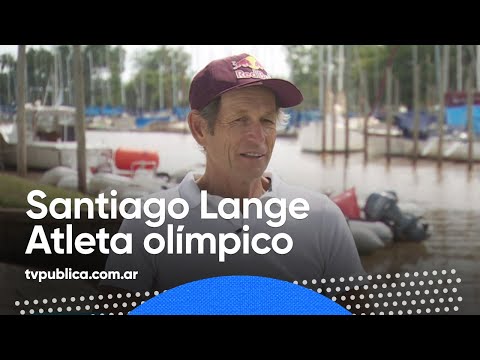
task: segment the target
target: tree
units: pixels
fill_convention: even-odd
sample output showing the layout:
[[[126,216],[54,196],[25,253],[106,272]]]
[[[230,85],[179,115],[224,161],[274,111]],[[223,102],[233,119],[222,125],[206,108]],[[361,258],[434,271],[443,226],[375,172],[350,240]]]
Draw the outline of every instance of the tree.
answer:
[[[121,77],[125,69],[125,62],[126,52],[121,46],[101,45],[86,45],[83,57],[84,61],[84,78],[86,99],[90,106],[101,106],[108,105],[117,106],[122,105],[122,81]]]
[[[364,72],[367,84],[368,101],[371,108],[378,101],[381,107],[385,100],[385,72],[387,65],[391,60],[393,77],[400,84],[398,97],[401,103],[411,108],[413,104],[412,83],[412,45],[355,45],[354,54],[351,59],[351,76],[350,80],[351,88],[346,90],[355,92],[359,91],[360,71]],[[292,79],[300,88],[304,94],[305,100],[302,107],[318,107],[318,46],[304,45],[287,45],[287,61],[291,68]],[[435,74],[434,45],[419,45],[418,50],[418,59],[421,70],[420,93],[420,108],[427,108],[435,98],[432,94],[437,94],[437,86]],[[455,52],[451,50],[449,60],[450,88],[453,88],[453,82],[455,71]],[[462,57],[462,62],[468,65],[475,57],[475,50],[471,47],[467,47]],[[334,50],[333,57],[333,68],[335,72],[336,66],[335,59],[336,55]]]
[[[318,51],[316,46],[296,45],[286,45],[287,55],[287,63],[289,64],[291,72],[291,80],[297,85],[304,95],[304,100],[300,107],[303,108],[318,108],[318,102],[319,64]]]
[[[149,51],[141,51],[136,53],[134,59],[134,67],[135,69],[133,78],[127,85],[126,90],[127,106],[129,109],[144,110],[154,110],[160,107],[162,93],[164,96],[164,103],[167,108],[172,108],[175,102],[179,106],[186,106],[188,103],[188,85],[190,78],[187,74],[187,70],[190,64],[190,55],[181,48],[170,48],[166,46],[160,46],[158,49]],[[163,84],[163,92],[160,87],[160,83]],[[158,81],[160,76],[162,76],[162,81]],[[173,92],[175,92],[175,99],[173,93]]]
[[[12,55],[8,54],[1,54],[0,57],[0,105],[12,105],[15,101],[15,89],[16,63],[15,59]]]
[[[30,47],[28,50],[26,55],[27,59],[27,77],[28,81],[27,98],[27,102],[33,102],[39,99],[43,104],[44,100],[48,100],[51,104],[52,98],[48,99],[48,93],[49,89],[52,85],[51,81],[52,81],[54,58],[51,52],[42,48],[37,50]]]

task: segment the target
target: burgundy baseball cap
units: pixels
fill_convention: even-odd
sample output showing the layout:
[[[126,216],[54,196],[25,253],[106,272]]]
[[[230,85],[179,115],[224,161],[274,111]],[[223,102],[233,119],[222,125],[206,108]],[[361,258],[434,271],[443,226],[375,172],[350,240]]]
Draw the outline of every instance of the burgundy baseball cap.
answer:
[[[290,82],[282,79],[272,79],[262,65],[251,55],[244,53],[242,54],[228,57],[210,62],[206,67],[196,74],[191,83],[189,96],[190,104],[192,110],[201,110],[213,100],[217,97],[228,91],[253,85],[261,85],[270,89],[276,94],[278,106],[282,108],[294,107],[303,101],[303,96],[299,89]]]

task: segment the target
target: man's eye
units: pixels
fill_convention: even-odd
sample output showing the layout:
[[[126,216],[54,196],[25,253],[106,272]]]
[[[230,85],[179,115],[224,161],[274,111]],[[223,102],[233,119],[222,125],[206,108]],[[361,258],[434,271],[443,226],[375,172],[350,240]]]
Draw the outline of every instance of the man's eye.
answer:
[[[270,124],[275,124],[275,121],[270,119],[263,119],[264,122]]]

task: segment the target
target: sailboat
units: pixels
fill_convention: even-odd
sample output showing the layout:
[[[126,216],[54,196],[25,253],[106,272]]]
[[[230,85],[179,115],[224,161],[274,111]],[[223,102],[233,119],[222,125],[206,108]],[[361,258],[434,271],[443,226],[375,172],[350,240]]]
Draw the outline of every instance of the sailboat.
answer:
[[[25,117],[27,125],[27,165],[28,169],[45,170],[60,166],[77,169],[77,144],[75,134],[75,108],[61,105],[43,106],[38,103],[34,104],[25,104]],[[17,130],[15,123],[0,125],[0,160],[4,166],[16,166]],[[93,170],[108,162],[113,157],[113,149],[103,144],[86,144],[87,169]]]

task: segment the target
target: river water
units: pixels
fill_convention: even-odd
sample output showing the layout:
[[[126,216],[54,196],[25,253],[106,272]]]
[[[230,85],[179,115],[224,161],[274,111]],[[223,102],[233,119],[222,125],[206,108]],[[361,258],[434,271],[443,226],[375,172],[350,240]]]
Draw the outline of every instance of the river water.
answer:
[[[432,234],[430,238],[420,243],[397,243],[361,258],[365,269],[376,280],[378,275],[389,290],[394,282],[398,283],[397,291],[392,293],[405,298],[397,300],[397,305],[389,304],[384,313],[431,313],[480,314],[480,179],[478,167],[469,172],[466,163],[444,162],[440,169],[433,160],[419,160],[414,168],[410,159],[393,158],[389,166],[384,158],[372,159],[365,164],[362,153],[353,153],[347,160],[343,154],[329,155],[302,152],[297,138],[278,138],[269,168],[279,174],[285,181],[317,191],[335,194],[354,187],[361,204],[371,192],[394,190],[397,194],[400,202],[422,215],[429,224]],[[170,173],[181,172],[188,168],[198,168],[204,164],[204,156],[190,134],[154,132],[116,132],[88,131],[86,141],[104,143],[116,148],[120,146],[158,151],[160,158],[159,170]],[[374,311],[381,312],[384,303],[382,300]],[[410,295],[406,294],[408,286],[412,286]],[[392,278],[386,279],[387,273]]]

